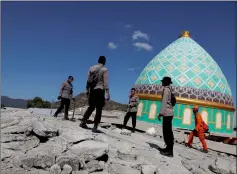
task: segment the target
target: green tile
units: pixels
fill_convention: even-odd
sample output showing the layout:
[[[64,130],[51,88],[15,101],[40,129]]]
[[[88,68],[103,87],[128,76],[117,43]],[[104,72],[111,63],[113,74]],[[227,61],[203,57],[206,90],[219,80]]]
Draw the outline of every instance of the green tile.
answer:
[[[175,61],[173,64],[176,66],[174,67],[179,67],[181,64],[182,66],[182,62],[180,61]]]
[[[200,63],[199,62],[198,67],[202,70],[206,68],[206,66],[204,64]]]
[[[212,79],[215,83],[218,83],[220,81],[219,77],[218,79],[216,75],[214,75],[213,74]]]
[[[163,77],[167,72],[167,70],[163,69],[158,72],[158,73],[160,77]]]
[[[172,71],[169,73],[173,76],[171,77],[176,77],[180,75],[182,73],[178,70],[176,69]]]
[[[194,65],[195,64],[190,61],[185,64],[190,68],[192,68]]]
[[[171,63],[167,61],[163,63],[164,68],[165,67],[169,65]]]
[[[196,76],[195,72],[194,74],[192,70],[190,70],[186,72],[185,75],[190,79],[195,77]]]
[[[192,87],[192,88],[196,88],[196,85],[192,84],[194,83],[189,82],[185,84],[185,86]]]

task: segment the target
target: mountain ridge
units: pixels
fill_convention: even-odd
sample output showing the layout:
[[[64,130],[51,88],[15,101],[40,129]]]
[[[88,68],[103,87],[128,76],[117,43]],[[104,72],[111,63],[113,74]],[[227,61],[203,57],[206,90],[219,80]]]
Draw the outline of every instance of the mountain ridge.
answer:
[[[27,101],[29,100],[23,99],[17,99],[11,98],[7,96],[1,96],[1,104],[5,106],[6,107],[20,108],[25,109],[27,108]]]
[[[5,106],[6,107],[20,108],[25,109],[27,108],[27,99],[17,99],[11,98],[7,96],[1,96],[1,104]],[[127,107],[127,105],[126,104],[122,104],[112,100],[108,100],[110,101],[105,101],[105,105],[103,109],[104,110],[117,110],[126,111]],[[85,93],[81,93],[76,96],[75,95],[76,103],[76,108],[83,107],[88,105],[88,100]],[[61,101],[55,101],[57,102],[53,102],[52,105],[53,108],[57,108],[59,106],[60,102]],[[70,108],[74,107],[74,103],[72,101],[72,105],[71,103]]]

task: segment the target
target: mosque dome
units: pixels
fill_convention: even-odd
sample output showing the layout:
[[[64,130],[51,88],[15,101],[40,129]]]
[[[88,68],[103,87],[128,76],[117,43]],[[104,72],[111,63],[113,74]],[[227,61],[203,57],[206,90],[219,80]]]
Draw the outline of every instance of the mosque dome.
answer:
[[[138,89],[138,93],[143,94],[161,94],[161,80],[164,76],[168,76],[172,78],[173,84],[172,84],[174,92],[177,96],[181,98],[194,99],[205,100],[205,101],[217,103],[225,105],[233,106],[233,101],[230,87],[223,73],[220,68],[212,57],[208,53],[208,52],[192,39],[190,34],[188,31],[184,31],[179,37],[179,38],[168,46],[153,58],[147,65],[141,73],[135,83],[135,87]]]

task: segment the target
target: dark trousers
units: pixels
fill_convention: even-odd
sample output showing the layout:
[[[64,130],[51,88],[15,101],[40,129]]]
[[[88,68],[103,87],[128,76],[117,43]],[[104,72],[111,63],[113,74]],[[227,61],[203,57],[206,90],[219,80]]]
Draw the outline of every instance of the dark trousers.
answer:
[[[61,102],[60,106],[57,110],[54,115],[57,116],[63,109],[65,105],[64,113],[64,117],[67,118],[68,116],[68,112],[70,104],[70,99],[65,98],[61,98]]]
[[[132,116],[132,125],[134,130],[136,126],[136,116],[137,112],[127,112],[124,118],[124,122],[123,126],[125,127],[126,126],[128,121],[131,116]]]
[[[105,96],[105,91],[101,89],[95,89],[90,92],[89,101],[89,106],[86,111],[83,117],[83,121],[86,122],[89,118],[94,110],[96,109],[96,114],[94,118],[94,122],[96,126],[97,125],[99,124],[101,120],[102,110],[105,104],[105,99],[104,94]]]
[[[172,128],[172,124],[173,116],[164,116],[163,119],[163,133],[164,141],[166,145],[167,149],[173,149],[174,142],[174,138]]]

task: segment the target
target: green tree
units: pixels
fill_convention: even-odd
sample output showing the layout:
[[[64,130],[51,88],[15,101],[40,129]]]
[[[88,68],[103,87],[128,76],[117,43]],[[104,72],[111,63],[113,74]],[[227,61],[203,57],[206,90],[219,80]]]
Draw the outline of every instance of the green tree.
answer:
[[[50,108],[51,107],[51,103],[48,101],[44,101],[42,98],[38,97],[33,98],[35,99],[29,100],[28,100],[27,104],[27,108]]]

